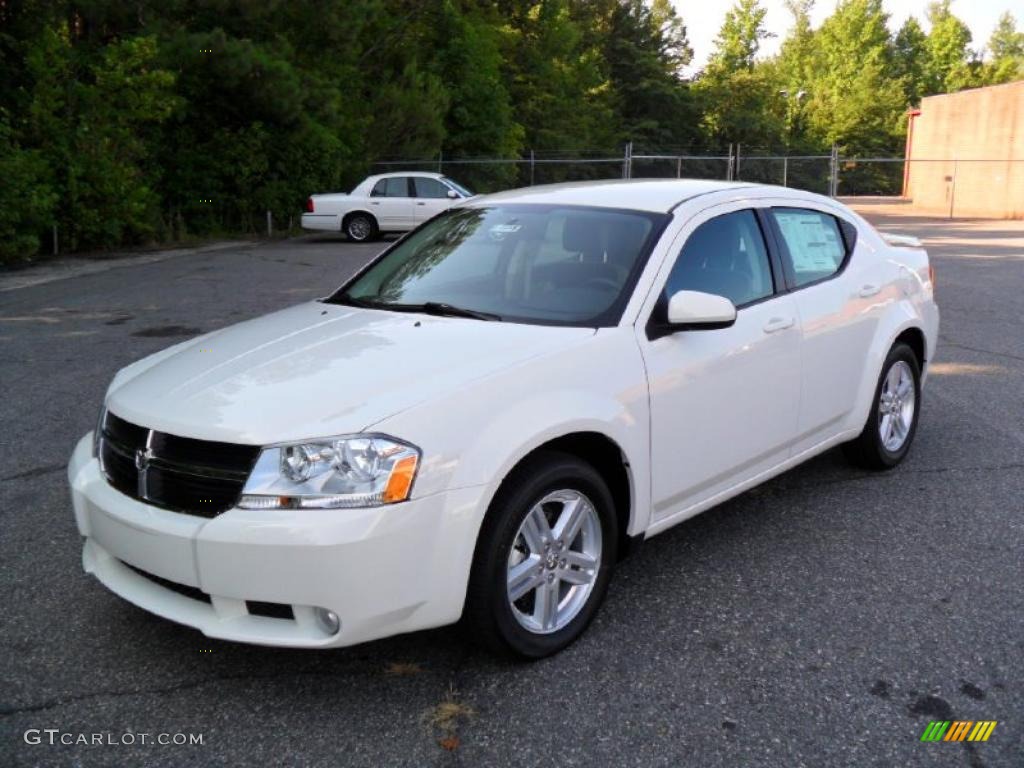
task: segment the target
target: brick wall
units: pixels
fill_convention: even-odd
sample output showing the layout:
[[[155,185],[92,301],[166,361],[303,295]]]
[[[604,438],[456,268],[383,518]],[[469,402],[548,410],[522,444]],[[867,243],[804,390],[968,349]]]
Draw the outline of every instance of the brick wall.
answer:
[[[908,139],[908,162],[904,195],[912,200],[913,208],[918,212],[969,217],[983,217],[1024,219],[1024,80],[1013,83],[924,98],[919,113],[912,117]]]

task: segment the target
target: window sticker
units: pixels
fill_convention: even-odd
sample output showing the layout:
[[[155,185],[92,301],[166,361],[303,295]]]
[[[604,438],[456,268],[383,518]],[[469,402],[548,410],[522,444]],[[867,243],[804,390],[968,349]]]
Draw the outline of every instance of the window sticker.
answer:
[[[774,214],[790,252],[794,271],[799,272],[831,273],[836,271],[842,262],[844,250],[835,221],[829,216],[811,212],[776,211]]]

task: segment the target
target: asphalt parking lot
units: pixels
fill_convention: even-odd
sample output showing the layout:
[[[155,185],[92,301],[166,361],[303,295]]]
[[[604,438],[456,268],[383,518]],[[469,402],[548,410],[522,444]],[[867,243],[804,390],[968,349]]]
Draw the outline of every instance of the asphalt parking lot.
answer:
[[[64,470],[75,441],[93,427],[103,392],[117,368],[179,340],[326,293],[380,248],[322,236],[119,262],[89,274],[51,273],[46,283],[0,278],[0,457],[0,574],[4,595],[0,642],[0,765],[151,765],[562,766],[1021,766],[1024,755],[1024,222],[953,222],[906,218],[889,207],[864,208],[882,227],[924,237],[936,264],[942,331],[915,446],[901,468],[880,476],[854,470],[834,451],[650,541],[620,567],[603,610],[581,641],[560,655],[531,665],[496,661],[447,628],[330,652],[278,651],[215,641],[135,609],[83,574]],[[202,746],[27,744],[25,730],[51,728],[74,734],[202,733]],[[922,730],[933,719],[999,721],[987,743],[921,743]]]

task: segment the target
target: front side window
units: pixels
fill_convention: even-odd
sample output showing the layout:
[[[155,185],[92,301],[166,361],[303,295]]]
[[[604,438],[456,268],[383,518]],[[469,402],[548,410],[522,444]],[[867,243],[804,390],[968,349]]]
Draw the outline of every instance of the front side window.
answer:
[[[416,198],[447,198],[449,188],[437,180],[429,177],[412,177]]]
[[[666,298],[681,290],[698,291],[727,297],[738,307],[769,296],[773,293],[773,284],[769,260],[763,236],[755,214],[750,209],[715,217],[698,226],[687,240],[669,276],[666,286]]]
[[[797,288],[832,276],[840,270],[845,259],[847,250],[836,218],[828,214],[807,209],[773,208],[770,213],[779,228],[784,246],[783,257],[792,273]]]
[[[375,186],[371,194],[372,197],[409,197],[409,186],[407,177],[391,177],[379,180]]]
[[[616,324],[656,237],[669,217],[663,214],[555,205],[508,205],[453,209],[410,234],[330,300],[365,307],[413,311],[444,305],[516,322],[596,327]]]

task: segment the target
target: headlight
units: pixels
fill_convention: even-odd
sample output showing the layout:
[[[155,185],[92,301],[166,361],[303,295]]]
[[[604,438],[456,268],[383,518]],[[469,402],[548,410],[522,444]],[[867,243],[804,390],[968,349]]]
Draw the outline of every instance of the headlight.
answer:
[[[103,429],[105,424],[107,409],[106,410],[105,402],[101,407],[96,427],[93,436],[93,457],[96,458],[100,456],[100,442],[102,438]]]
[[[244,488],[238,507],[250,509],[287,509],[302,508],[323,509],[379,506],[408,500],[417,470],[420,454],[417,448],[389,437],[374,435],[357,435],[270,447],[263,450]]]

